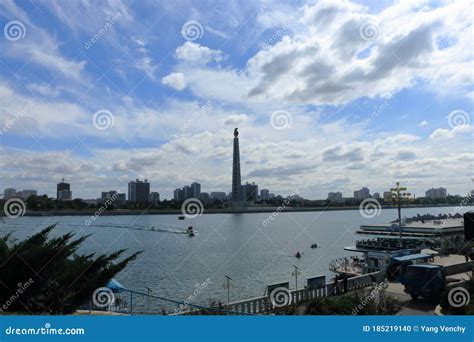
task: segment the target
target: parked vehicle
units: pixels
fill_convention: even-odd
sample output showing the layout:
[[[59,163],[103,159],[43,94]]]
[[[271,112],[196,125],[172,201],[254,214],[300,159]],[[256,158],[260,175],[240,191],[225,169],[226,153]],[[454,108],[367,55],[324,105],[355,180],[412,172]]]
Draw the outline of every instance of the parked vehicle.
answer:
[[[410,295],[416,301],[419,297],[432,298],[440,295],[440,293],[446,288],[446,278],[443,266],[430,264],[419,264],[417,265],[411,265],[407,266],[403,274],[401,274],[398,278],[401,284],[405,285],[404,291]]]

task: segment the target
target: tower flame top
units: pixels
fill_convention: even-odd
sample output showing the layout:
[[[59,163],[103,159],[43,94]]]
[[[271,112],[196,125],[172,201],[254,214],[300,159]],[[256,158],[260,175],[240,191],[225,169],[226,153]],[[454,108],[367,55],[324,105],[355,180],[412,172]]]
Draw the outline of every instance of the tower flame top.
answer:
[[[239,134],[238,129],[239,128],[235,128],[234,133],[234,137],[237,138]]]

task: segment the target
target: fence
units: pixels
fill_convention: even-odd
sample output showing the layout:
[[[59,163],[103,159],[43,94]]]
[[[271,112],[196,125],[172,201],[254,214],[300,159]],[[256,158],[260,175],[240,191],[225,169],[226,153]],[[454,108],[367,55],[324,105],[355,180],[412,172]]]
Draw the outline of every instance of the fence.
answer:
[[[271,302],[269,296],[264,296],[231,303],[224,305],[220,302],[210,303],[209,306],[198,305],[181,301],[177,301],[137,291],[125,290],[115,294],[114,303],[104,308],[98,307],[90,301],[87,306],[81,309],[108,312],[111,314],[119,314],[138,315],[143,314],[166,315],[247,315],[266,314],[285,309],[285,307],[280,307],[276,308]],[[343,284],[340,280],[336,287],[334,283],[326,283],[323,287],[311,289],[307,288],[289,291],[289,298],[286,306],[299,304],[343,292]],[[376,272],[347,279],[346,287],[348,292],[367,287],[382,282],[385,278],[385,272]]]

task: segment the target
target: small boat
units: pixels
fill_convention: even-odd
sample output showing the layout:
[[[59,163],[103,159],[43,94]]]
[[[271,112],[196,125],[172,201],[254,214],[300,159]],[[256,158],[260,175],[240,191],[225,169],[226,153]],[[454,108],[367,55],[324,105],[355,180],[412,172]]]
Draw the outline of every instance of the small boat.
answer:
[[[318,248],[318,245],[315,243],[311,245],[311,247],[312,249],[317,248]]]
[[[187,232],[188,236],[192,237],[195,236],[194,229],[193,231],[193,226],[189,226],[187,229],[186,234]]]
[[[299,259],[300,257],[301,259],[301,253],[299,252],[297,252],[295,256],[295,257]]]
[[[185,218],[185,216],[178,216],[178,220],[184,220]]]

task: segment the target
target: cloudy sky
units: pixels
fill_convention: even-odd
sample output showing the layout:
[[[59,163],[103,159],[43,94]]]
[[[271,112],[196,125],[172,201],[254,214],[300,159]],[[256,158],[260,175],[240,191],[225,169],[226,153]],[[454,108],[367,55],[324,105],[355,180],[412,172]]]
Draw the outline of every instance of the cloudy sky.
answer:
[[[238,125],[240,132],[242,178],[277,193],[290,193],[296,190],[306,198],[325,198],[328,191],[342,191],[345,197],[364,185],[381,193],[399,180],[420,197],[427,188],[445,186],[450,194],[464,194],[474,188],[471,180],[474,176],[473,51],[472,3],[468,1],[282,1],[91,1],[1,0],[0,5],[0,115],[0,188],[36,189],[54,197],[56,182],[63,177],[71,182],[74,197],[95,198],[104,190],[126,190],[129,179],[149,178],[152,190],[169,199],[173,189],[195,181],[201,182],[203,191],[231,191],[232,131]]]

